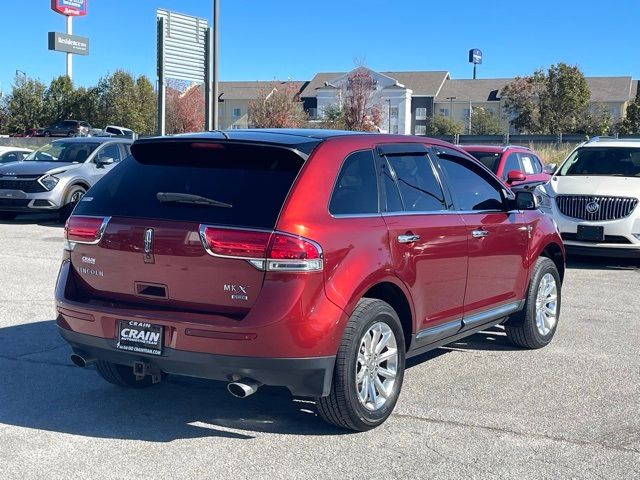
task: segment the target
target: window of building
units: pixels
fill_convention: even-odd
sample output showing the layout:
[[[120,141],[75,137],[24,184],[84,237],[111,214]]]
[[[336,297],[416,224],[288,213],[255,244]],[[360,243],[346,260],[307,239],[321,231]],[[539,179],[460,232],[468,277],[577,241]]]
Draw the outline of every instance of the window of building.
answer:
[[[375,213],[379,212],[378,203],[377,178],[374,158],[371,150],[353,153],[346,158],[340,172],[330,201],[329,210],[331,214],[360,214]]]
[[[317,108],[309,108],[308,110],[308,114],[310,119],[317,119]]]
[[[415,119],[418,120],[425,120],[427,117],[427,108],[423,107],[417,107],[415,111]]]
[[[444,195],[441,187],[435,175],[430,160],[424,155],[394,155],[387,158],[394,172],[397,185],[405,211],[418,211],[422,212],[446,210]]]
[[[416,125],[414,130],[414,134],[417,135],[426,135],[426,126],[424,125]]]
[[[397,118],[398,116],[398,108],[397,106],[394,106],[390,107],[390,114],[391,118]]]
[[[230,127],[233,129],[240,129],[243,127],[240,125],[235,124]]]
[[[463,108],[465,109],[462,109],[462,118],[466,120],[468,119],[471,114],[471,109],[467,108]]]
[[[235,118],[239,118],[241,115],[241,108],[234,108],[233,111],[233,117]]]
[[[440,108],[439,111],[439,115],[447,117],[449,116],[449,109],[447,108]]]

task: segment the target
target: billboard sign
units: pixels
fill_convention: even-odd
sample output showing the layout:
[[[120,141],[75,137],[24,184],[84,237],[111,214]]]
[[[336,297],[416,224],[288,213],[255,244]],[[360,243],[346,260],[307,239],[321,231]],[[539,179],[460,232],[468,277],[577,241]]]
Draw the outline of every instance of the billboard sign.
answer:
[[[164,77],[199,83],[205,83],[205,73],[207,61],[206,48],[206,33],[208,25],[206,19],[186,15],[162,9],[157,9],[157,20],[161,21],[162,29],[159,33],[158,65],[164,69],[163,73]]]
[[[471,49],[469,52],[469,63],[478,64],[482,64],[482,53],[480,49]]]
[[[67,16],[85,16],[87,13],[87,0],[51,0],[51,9],[57,13]]]
[[[69,35],[65,33],[55,32],[48,32],[48,49],[50,50],[75,54],[84,55],[89,55],[89,38],[73,35]]]

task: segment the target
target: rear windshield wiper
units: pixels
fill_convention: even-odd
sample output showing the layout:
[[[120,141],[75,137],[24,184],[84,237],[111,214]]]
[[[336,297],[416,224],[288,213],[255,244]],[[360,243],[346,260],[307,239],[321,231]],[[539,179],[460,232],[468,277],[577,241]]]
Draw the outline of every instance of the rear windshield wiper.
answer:
[[[183,193],[169,192],[158,192],[156,195],[157,199],[162,203],[180,203],[213,206],[227,208],[232,208],[231,204],[226,203],[201,196]]]

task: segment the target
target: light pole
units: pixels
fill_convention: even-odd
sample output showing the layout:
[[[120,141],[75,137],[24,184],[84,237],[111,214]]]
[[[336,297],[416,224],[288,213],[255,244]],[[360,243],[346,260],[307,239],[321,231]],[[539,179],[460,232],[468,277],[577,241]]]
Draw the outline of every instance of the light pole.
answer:
[[[386,100],[388,104],[388,133],[391,134],[391,100],[390,98]]]
[[[26,80],[27,76],[26,72],[21,70],[17,69],[15,70],[15,74],[17,77],[20,73]]]
[[[452,96],[450,97],[446,97],[447,100],[449,100],[450,106],[449,112],[449,116],[450,120],[453,120],[453,109],[452,111],[453,100],[457,99],[457,97],[456,96]]]
[[[219,23],[219,13],[218,0],[213,0],[213,68],[212,66],[213,74],[213,106],[212,110],[213,122],[213,129],[215,130],[219,129],[219,117],[218,113],[219,109],[219,104],[218,65],[219,39],[218,29]]]

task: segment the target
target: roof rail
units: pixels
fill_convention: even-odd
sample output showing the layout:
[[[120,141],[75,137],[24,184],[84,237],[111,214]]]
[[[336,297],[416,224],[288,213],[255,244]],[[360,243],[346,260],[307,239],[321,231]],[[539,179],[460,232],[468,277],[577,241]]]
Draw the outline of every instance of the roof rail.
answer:
[[[597,142],[603,140],[618,140],[618,138],[613,136],[596,136],[589,138],[586,143],[588,144],[593,142]]]
[[[504,146],[502,151],[503,153],[509,148],[520,148],[532,151],[530,147],[518,145],[513,145],[509,144]]]

